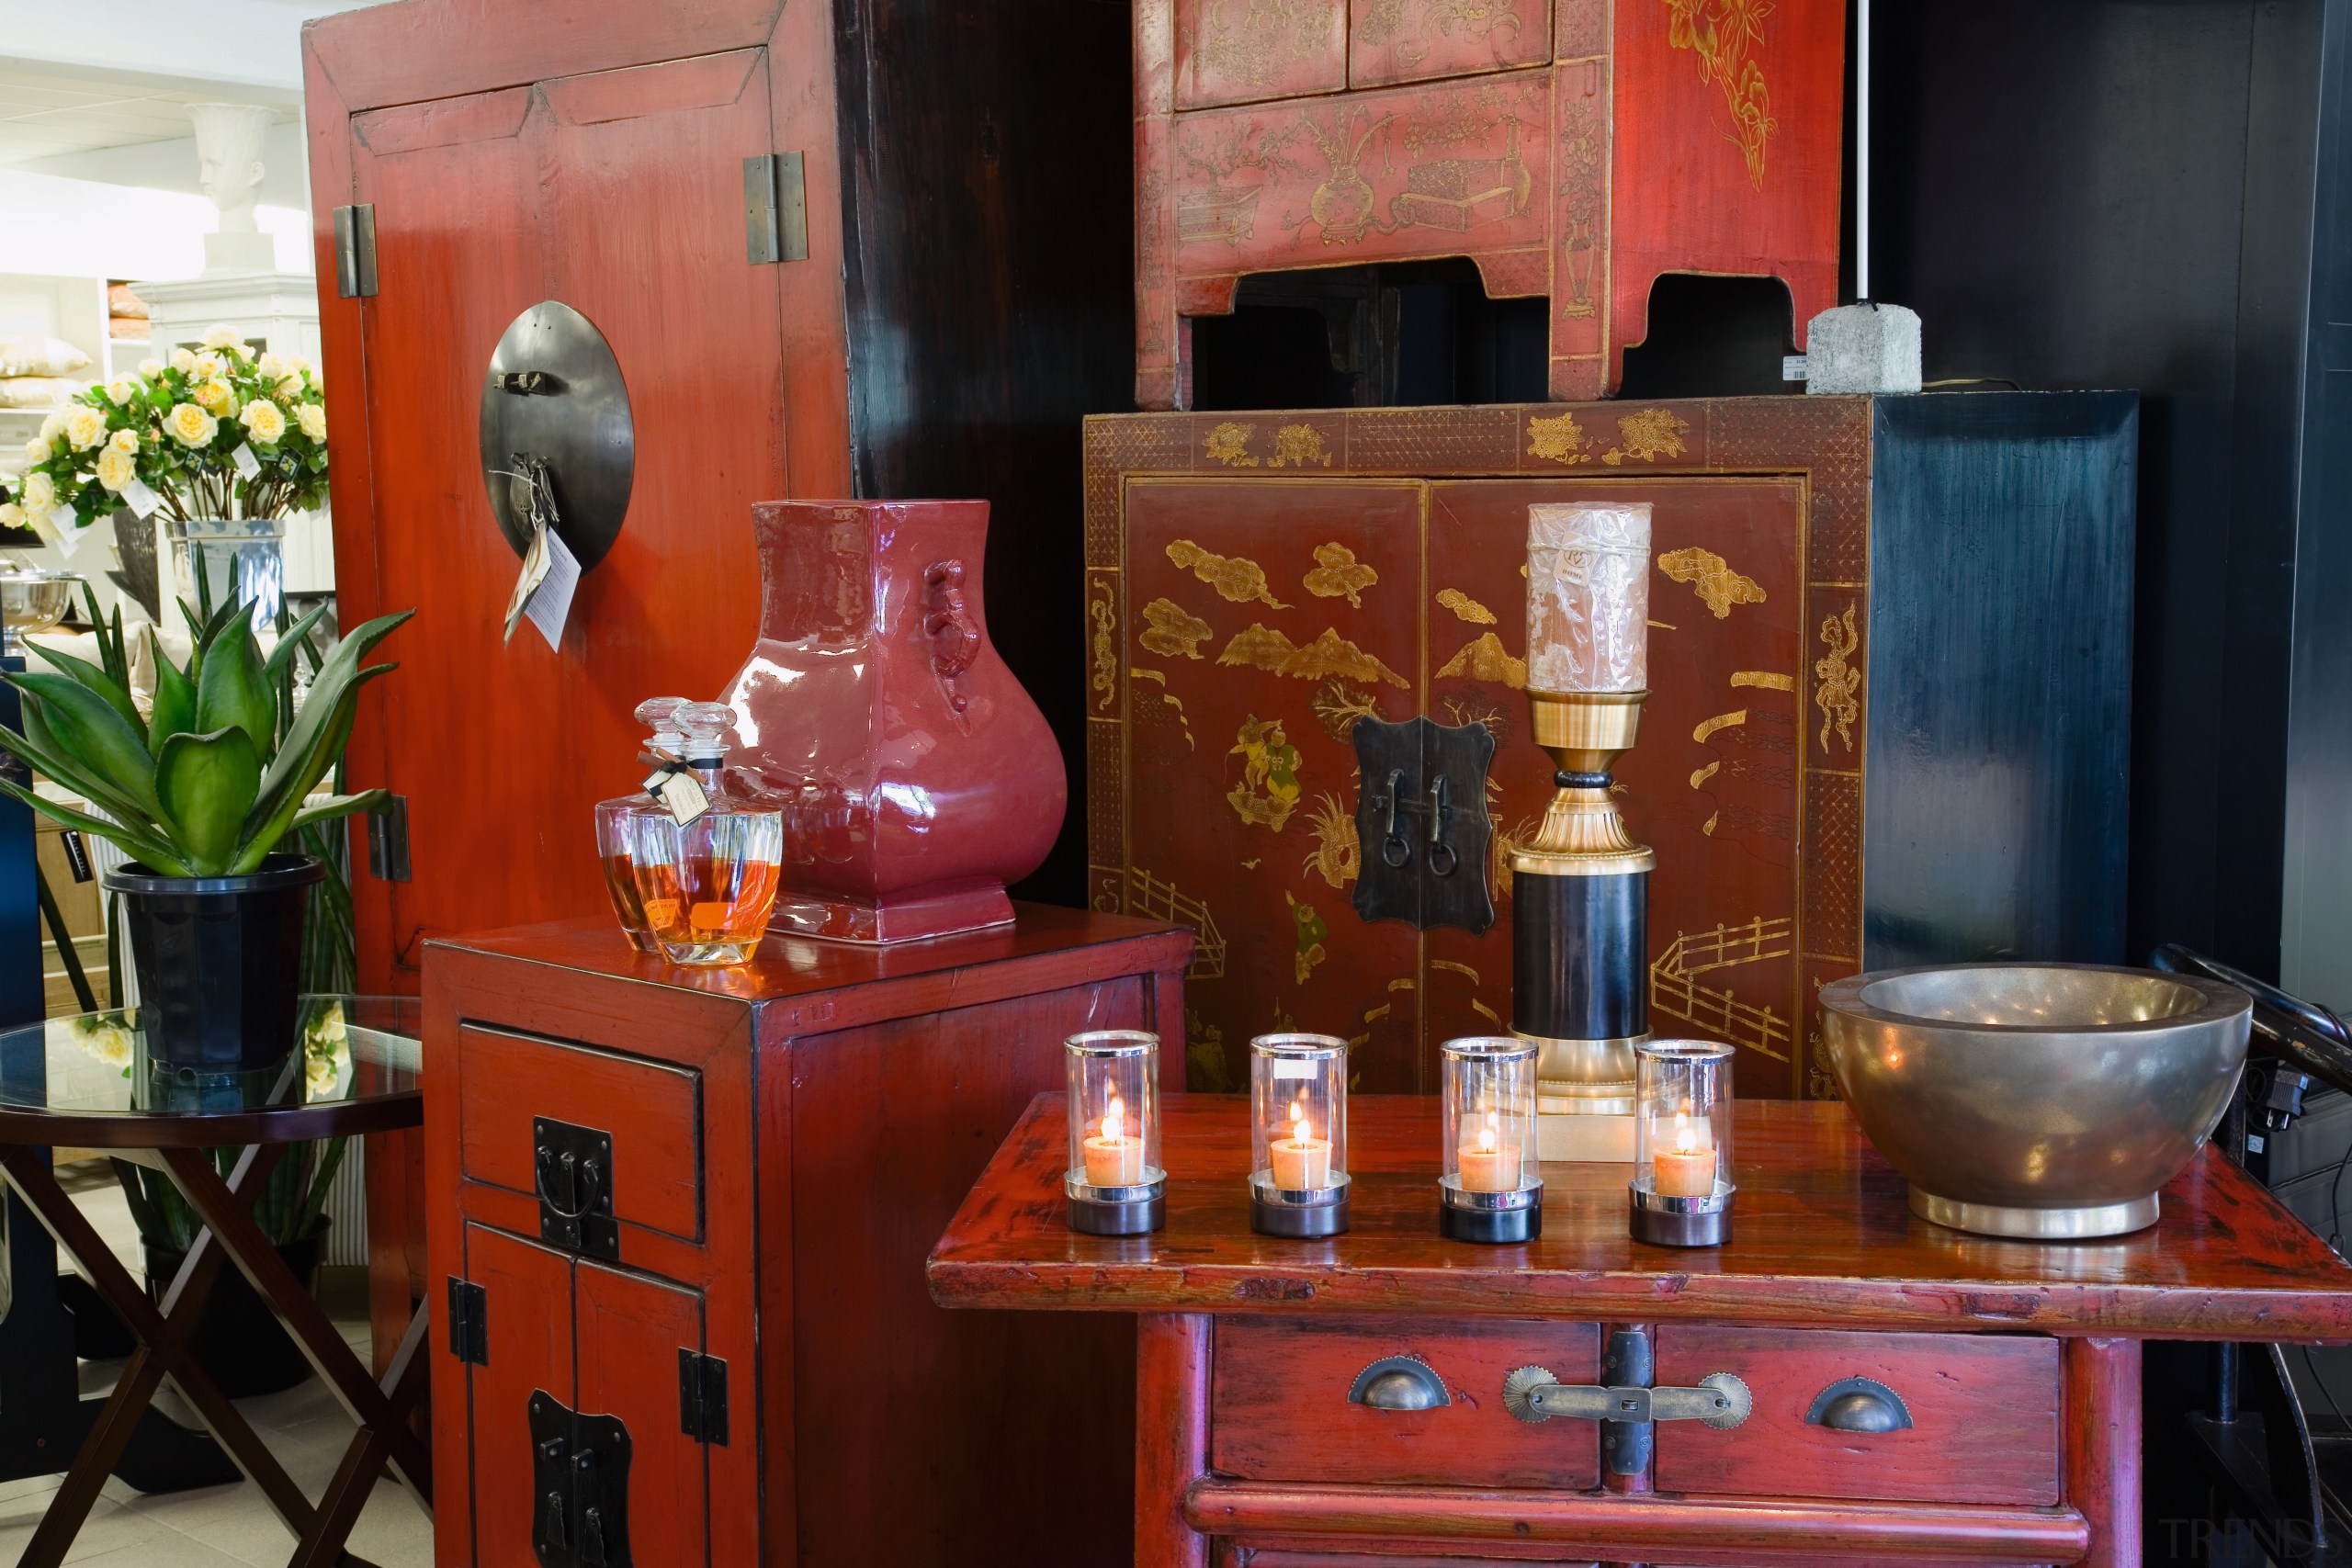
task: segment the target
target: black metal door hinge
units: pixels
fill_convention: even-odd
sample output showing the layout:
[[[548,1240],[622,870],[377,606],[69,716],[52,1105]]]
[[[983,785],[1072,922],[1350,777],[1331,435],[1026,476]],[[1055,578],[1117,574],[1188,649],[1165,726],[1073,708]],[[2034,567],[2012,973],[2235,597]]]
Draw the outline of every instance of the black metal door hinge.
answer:
[[[486,1291],[481,1284],[450,1277],[447,1280],[450,1353],[462,1362],[473,1365],[488,1365],[487,1304]]]
[[[1491,927],[1496,915],[1488,883],[1492,824],[1487,803],[1487,777],[1496,742],[1485,725],[1441,726],[1425,717],[1393,723],[1365,716],[1351,731],[1363,786],[1355,818],[1362,852],[1353,905],[1363,920],[1399,919],[1423,930],[1449,924],[1479,935]]]
[[[543,1391],[534,1391],[527,1401],[528,1427],[533,1446],[533,1549],[541,1568],[632,1568],[627,1506],[632,1441],[625,1425],[617,1416],[583,1415],[573,1411]]]
[[[792,152],[759,154],[743,160],[744,193],[748,260],[754,264],[807,260],[808,246],[803,153]]]
[[[678,1353],[682,1432],[699,1442],[725,1447],[729,1442],[729,1402],[728,1364],[724,1359],[681,1348]]]
[[[407,803],[404,795],[391,795],[384,805],[368,816],[368,859],[370,874],[379,881],[405,883],[411,881],[411,868]]]
[[[373,297],[378,293],[377,248],[374,204],[337,206],[333,211],[337,295],[342,298]]]
[[[551,1246],[616,1262],[620,1257],[617,1223],[614,1208],[613,1136],[607,1132],[538,1116],[533,1120],[535,1180],[539,1205],[541,1239]]]

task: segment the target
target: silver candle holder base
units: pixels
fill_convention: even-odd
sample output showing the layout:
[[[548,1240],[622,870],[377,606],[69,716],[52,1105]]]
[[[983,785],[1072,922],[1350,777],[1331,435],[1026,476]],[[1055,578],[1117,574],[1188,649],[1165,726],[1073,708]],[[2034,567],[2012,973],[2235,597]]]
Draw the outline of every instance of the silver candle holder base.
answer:
[[[1679,1247],[1710,1247],[1724,1245],[1730,1238],[1733,1188],[1721,1187],[1713,1194],[1696,1197],[1668,1197],[1631,1184],[1630,1235],[1634,1240],[1655,1246]]]
[[[1071,1229],[1085,1234],[1114,1236],[1145,1235],[1163,1229],[1166,1222],[1164,1179],[1130,1187],[1101,1188],[1065,1179],[1068,1222]]]
[[[1506,1192],[1486,1192],[1459,1188],[1449,1178],[1440,1181],[1440,1233],[1450,1239],[1493,1245],[1526,1243],[1541,1237],[1543,1228],[1542,1183]]]

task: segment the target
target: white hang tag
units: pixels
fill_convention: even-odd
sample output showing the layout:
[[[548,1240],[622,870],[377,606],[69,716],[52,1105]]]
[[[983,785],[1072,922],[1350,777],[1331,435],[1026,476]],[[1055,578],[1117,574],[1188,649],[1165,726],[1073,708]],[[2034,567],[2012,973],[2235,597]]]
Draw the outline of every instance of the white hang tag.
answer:
[[[581,574],[579,563],[560,536],[552,530],[540,531],[547,545],[547,563],[542,581],[533,592],[526,607],[526,614],[552,649],[558,649]]]
[[[690,824],[709,810],[709,802],[698,781],[690,772],[668,773],[652,791],[674,821],[680,827]]]
[[[230,455],[232,465],[241,478],[250,480],[261,472],[261,463],[248,444],[243,444]]]
[[[1313,1062],[1275,1057],[1272,1064],[1272,1077],[1277,1080],[1301,1079],[1311,1080],[1318,1076],[1318,1066]]]
[[[543,526],[535,530],[531,543],[525,555],[518,579],[511,594],[505,615],[504,640],[510,643],[515,630],[532,596],[549,570],[549,563],[547,532]]]
[[[73,508],[61,506],[51,512],[50,519],[57,533],[56,545],[62,556],[70,559],[77,551],[89,529],[79,525]]]
[[[126,483],[119,493],[121,500],[141,519],[149,518],[161,504],[161,497],[143,481],[134,477]]]

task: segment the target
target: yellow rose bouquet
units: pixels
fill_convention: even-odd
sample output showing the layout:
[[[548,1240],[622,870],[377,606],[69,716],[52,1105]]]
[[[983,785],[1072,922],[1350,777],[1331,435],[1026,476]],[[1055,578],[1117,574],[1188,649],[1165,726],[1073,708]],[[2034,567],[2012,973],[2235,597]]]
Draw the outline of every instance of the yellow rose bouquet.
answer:
[[[0,525],[27,525],[54,543],[127,504],[144,517],[159,510],[175,521],[268,519],[322,505],[326,494],[328,453],[322,393],[315,372],[302,358],[254,353],[229,327],[215,327],[199,347],[175,350],[169,361],[147,359],[135,376],[91,387],[49,418],[27,449],[28,463],[12,492],[0,491]]]

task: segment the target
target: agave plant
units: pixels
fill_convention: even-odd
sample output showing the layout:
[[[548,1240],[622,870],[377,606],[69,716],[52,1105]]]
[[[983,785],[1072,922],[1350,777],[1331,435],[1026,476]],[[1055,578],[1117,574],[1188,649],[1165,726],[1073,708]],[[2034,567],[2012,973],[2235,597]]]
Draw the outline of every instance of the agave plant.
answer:
[[[339,760],[352,728],[359,689],[397,665],[361,666],[362,659],[414,611],[379,617],[352,631],[322,660],[309,641],[324,606],[289,629],[266,659],[259,650],[248,608],[232,603],[203,616],[187,608],[196,647],[184,669],[170,662],[149,629],[157,682],[151,714],[142,717],[132,699],[119,608],[110,625],[99,617],[93,595],[88,605],[102,655],[99,666],[45,648],[38,651],[58,672],[0,672],[23,695],[21,733],[0,726],[0,748],[80,795],[103,817],[41,796],[14,780],[0,776],[0,790],[71,828],[104,838],[154,872],[175,876],[243,875],[255,871],[290,831],[376,807],[386,796],[382,790],[308,798]],[[306,700],[296,713],[292,660],[304,649],[317,669]]]

